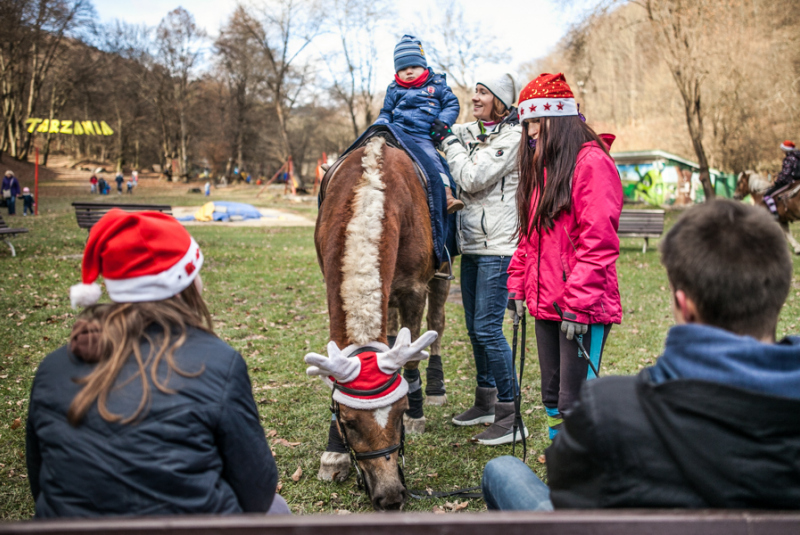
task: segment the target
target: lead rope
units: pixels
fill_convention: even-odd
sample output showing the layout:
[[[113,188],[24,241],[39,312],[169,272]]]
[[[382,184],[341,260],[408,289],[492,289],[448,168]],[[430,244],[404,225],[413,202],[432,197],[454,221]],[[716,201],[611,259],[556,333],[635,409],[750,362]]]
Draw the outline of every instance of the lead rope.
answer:
[[[521,413],[521,389],[524,367],[526,343],[526,319],[524,311],[521,318],[515,314],[513,325],[512,358],[512,368],[514,376],[512,383],[512,393],[514,400],[515,419],[512,428],[512,456],[516,456],[515,452],[517,431],[520,431],[523,450],[523,464],[527,459],[527,448],[524,423],[523,424]],[[514,384],[517,382],[516,371],[516,356],[520,318],[522,323],[522,328],[520,358],[519,384]]]

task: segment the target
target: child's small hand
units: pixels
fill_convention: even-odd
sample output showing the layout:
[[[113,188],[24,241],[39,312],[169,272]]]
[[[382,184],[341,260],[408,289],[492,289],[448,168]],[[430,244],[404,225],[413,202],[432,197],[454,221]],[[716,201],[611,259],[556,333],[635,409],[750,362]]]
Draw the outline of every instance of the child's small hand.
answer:
[[[450,126],[438,119],[435,119],[432,125],[431,130],[430,136],[436,143],[440,143],[449,136],[453,135]]]

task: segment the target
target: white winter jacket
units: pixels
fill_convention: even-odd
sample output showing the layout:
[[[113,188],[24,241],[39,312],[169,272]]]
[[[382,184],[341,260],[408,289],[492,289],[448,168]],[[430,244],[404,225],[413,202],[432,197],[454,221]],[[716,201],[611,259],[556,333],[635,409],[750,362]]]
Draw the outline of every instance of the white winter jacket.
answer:
[[[522,130],[520,124],[500,123],[482,142],[477,138],[481,133],[478,121],[472,123],[451,125],[452,130],[458,140],[445,139],[442,145],[452,175],[458,187],[458,195],[466,207],[457,214],[457,228],[461,254],[512,256],[517,246],[514,236],[518,222],[516,204],[516,192],[519,180],[517,159]]]

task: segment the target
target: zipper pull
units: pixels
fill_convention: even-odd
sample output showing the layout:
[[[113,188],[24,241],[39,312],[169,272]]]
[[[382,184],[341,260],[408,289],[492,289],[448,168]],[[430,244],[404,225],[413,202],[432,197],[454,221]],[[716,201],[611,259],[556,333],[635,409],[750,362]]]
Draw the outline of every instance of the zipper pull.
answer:
[[[567,280],[567,277],[565,271],[562,270],[562,277],[564,282],[568,281]]]

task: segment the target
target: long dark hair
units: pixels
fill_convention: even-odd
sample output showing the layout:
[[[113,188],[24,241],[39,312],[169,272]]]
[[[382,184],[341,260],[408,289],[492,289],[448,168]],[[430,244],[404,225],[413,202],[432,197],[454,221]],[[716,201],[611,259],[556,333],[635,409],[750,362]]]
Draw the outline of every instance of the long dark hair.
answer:
[[[572,180],[578,154],[585,143],[595,141],[607,155],[608,149],[597,134],[577,116],[541,118],[538,140],[535,151],[530,149],[527,126],[523,124],[523,131],[519,153],[519,184],[517,194],[517,203],[519,223],[518,236],[530,236],[534,229],[540,232],[543,227],[547,229],[553,228],[554,219],[564,210],[569,211],[571,207],[571,196]],[[530,207],[534,199],[538,200],[532,222],[530,218]],[[545,185],[545,168],[547,172],[547,181]]]
[[[96,400],[100,416],[106,421],[127,424],[137,419],[148,405],[151,397],[147,371],[149,366],[151,380],[157,389],[165,393],[174,393],[167,385],[169,374],[162,383],[157,374],[160,362],[165,359],[169,371],[185,377],[195,377],[204,370],[192,373],[181,370],[174,359],[174,353],[188,338],[187,326],[213,334],[213,322],[207,307],[195,284],[191,284],[176,296],[161,301],[134,303],[118,303],[98,305],[87,308],[79,317],[99,323],[99,363],[91,373],[77,382],[85,385],[73,400],[68,411],[68,420],[74,427],[79,424]],[[125,416],[112,413],[107,406],[108,397],[120,372],[130,358],[135,359],[142,384],[142,395],[138,406],[132,414]],[[155,340],[145,331],[151,324],[160,327],[160,338]],[[142,354],[140,346],[145,339],[149,343],[150,353],[146,356]]]

